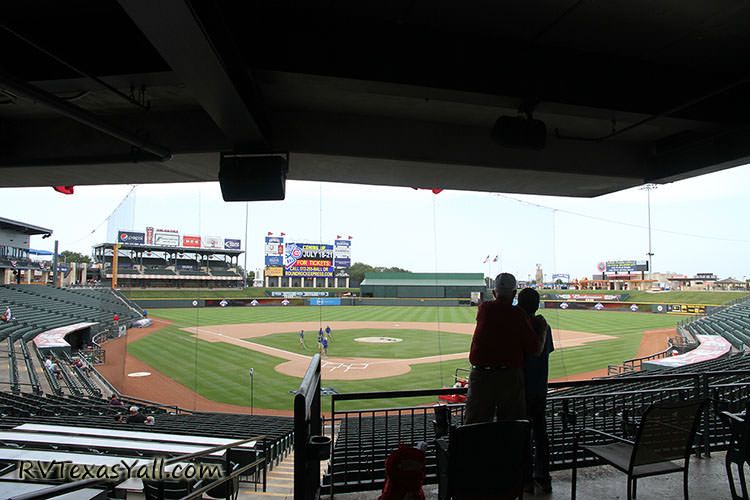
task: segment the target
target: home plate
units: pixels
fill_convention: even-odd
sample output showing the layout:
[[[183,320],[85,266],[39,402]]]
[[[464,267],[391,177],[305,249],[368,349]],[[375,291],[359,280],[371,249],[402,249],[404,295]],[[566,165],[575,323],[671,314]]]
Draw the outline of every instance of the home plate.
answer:
[[[149,372],[132,372],[128,374],[128,377],[136,377],[134,378],[142,377],[146,377],[151,375],[151,373]]]

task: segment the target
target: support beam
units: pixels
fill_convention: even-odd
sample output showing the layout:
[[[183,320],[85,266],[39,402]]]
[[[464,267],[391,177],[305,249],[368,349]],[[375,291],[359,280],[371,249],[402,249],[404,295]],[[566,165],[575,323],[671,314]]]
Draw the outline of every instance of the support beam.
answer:
[[[234,149],[248,152],[268,150],[267,129],[259,119],[259,98],[254,91],[251,77],[239,58],[234,56],[231,43],[226,40],[226,29],[215,4],[182,0],[161,0],[155,3],[139,0],[120,0],[119,3],[200,104],[229,139]]]

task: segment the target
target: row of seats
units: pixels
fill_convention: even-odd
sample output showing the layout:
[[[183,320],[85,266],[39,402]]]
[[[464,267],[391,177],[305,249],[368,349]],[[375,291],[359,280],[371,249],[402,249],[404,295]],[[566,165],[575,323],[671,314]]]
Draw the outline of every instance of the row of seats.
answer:
[[[750,298],[744,301],[731,305],[709,315],[688,323],[685,327],[690,334],[713,335],[719,335],[723,337],[728,341],[737,349],[744,350],[745,347],[750,347]]]

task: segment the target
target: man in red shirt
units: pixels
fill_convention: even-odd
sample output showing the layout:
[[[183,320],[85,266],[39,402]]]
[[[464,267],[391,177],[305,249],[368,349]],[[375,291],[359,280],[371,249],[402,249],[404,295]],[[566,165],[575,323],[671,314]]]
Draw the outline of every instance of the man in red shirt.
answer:
[[[478,307],[477,322],[471,345],[470,360],[472,367],[469,379],[469,387],[464,420],[465,424],[492,421],[496,415],[499,420],[526,418],[523,370],[524,355],[539,355],[545,343],[544,335],[538,335],[532,327],[528,315],[513,305],[517,286],[515,277],[508,273],[500,273],[495,280],[494,301],[485,302]]]

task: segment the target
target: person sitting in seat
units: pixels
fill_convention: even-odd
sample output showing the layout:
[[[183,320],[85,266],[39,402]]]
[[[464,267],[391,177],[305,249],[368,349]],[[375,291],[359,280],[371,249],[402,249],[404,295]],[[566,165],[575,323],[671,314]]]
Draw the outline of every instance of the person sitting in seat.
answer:
[[[123,405],[122,401],[118,398],[116,394],[112,394],[108,404],[111,406],[123,406]]]
[[[155,417],[151,416],[147,416],[144,422],[146,426],[147,425],[152,426],[155,424]]]
[[[11,310],[9,306],[7,306],[5,312],[4,311],[0,317],[0,321],[5,322],[10,322],[13,318]]]
[[[129,409],[129,414],[126,419],[125,418],[126,423],[145,423],[147,417],[143,414],[137,406],[131,406]]]

